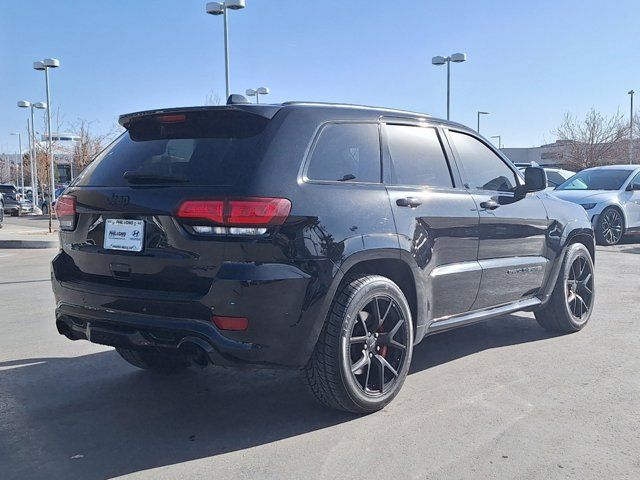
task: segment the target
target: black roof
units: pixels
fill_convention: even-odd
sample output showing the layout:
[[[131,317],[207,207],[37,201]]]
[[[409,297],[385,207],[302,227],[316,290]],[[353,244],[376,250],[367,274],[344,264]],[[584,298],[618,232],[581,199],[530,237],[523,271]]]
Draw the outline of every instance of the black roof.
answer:
[[[119,117],[119,125],[126,126],[133,119],[151,115],[168,114],[180,112],[226,110],[238,110],[272,119],[277,112],[283,109],[315,109],[330,110],[334,109],[340,111],[349,110],[352,115],[361,112],[363,118],[395,117],[430,120],[438,123],[467,128],[463,125],[433,117],[427,114],[403,110],[380,107],[338,103],[309,102],[297,101],[290,101],[279,104],[256,104],[244,103],[221,105],[166,108],[142,111],[125,114]]]

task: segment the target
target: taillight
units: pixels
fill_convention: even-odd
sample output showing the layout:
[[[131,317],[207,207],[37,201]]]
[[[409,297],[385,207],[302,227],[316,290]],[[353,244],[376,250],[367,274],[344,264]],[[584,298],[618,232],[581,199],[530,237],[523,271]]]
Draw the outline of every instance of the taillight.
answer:
[[[182,123],[186,121],[186,115],[184,114],[171,114],[169,115],[162,115],[158,117],[157,117],[161,123]]]
[[[290,212],[291,204],[288,199],[280,198],[251,197],[247,198],[206,200],[192,200],[183,202],[178,209],[177,217],[184,220],[190,220],[190,224],[196,233],[262,234],[266,232],[265,227],[283,224]],[[216,225],[200,224],[197,220],[204,220]]]
[[[222,330],[237,331],[242,331],[247,330],[248,326],[248,319],[244,317],[213,316],[212,320],[217,327]]]
[[[55,209],[61,230],[72,230],[75,228],[76,214],[76,197],[68,195],[61,195],[56,201]]]

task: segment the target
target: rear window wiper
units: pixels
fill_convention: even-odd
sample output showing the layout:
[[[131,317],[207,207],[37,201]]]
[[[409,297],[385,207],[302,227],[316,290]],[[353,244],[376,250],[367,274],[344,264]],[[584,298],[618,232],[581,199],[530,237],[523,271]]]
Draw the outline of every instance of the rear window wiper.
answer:
[[[186,183],[190,181],[187,178],[179,176],[165,175],[150,173],[130,171],[125,171],[122,177],[130,183],[137,184],[171,183]]]

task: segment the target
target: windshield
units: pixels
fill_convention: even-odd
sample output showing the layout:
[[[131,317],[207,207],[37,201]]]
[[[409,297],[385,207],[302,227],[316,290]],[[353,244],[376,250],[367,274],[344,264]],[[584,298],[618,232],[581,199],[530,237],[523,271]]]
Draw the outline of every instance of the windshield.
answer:
[[[135,184],[184,184],[192,186],[232,185],[244,174],[250,174],[261,155],[263,132],[269,120],[259,116],[231,110],[221,110],[168,115],[156,115],[133,121],[126,132],[96,158],[76,180],[75,185],[84,186],[125,186]]]
[[[586,170],[578,173],[557,187],[557,190],[619,190],[632,172],[628,170],[604,169],[595,169],[593,170]]]

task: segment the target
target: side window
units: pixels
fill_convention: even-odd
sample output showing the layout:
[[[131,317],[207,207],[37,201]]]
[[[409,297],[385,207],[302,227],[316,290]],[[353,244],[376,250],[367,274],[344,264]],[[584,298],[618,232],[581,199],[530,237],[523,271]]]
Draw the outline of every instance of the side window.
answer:
[[[397,125],[390,124],[385,126],[386,140],[390,157],[389,174],[389,180],[392,184],[403,185],[416,185],[432,187],[454,187],[447,160],[437,133],[435,129],[417,126]]]
[[[312,153],[306,176],[311,180],[368,182],[377,183],[381,181],[381,171],[379,137],[377,124],[336,123],[326,125],[321,131]]]
[[[630,183],[631,186],[633,190],[640,190],[640,173],[638,173],[633,179]]]
[[[514,172],[507,166],[503,160],[484,144],[472,136],[454,131],[450,131],[450,135],[463,167],[466,179],[469,184],[469,188],[485,190],[500,191],[506,192],[512,190],[517,184]]]
[[[558,172],[552,171],[547,171],[548,186],[550,186],[554,187],[564,182],[565,179]]]

